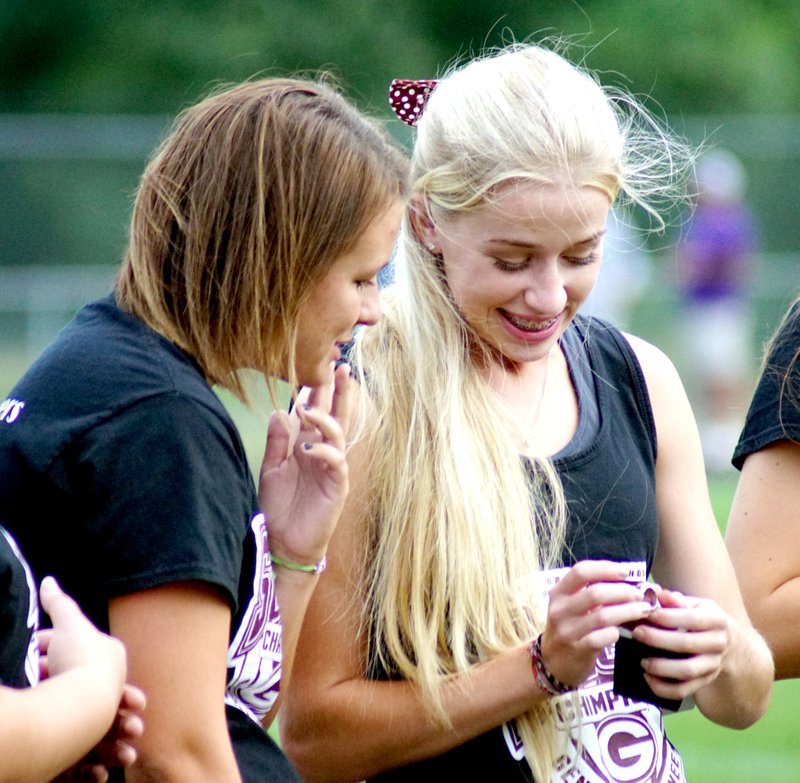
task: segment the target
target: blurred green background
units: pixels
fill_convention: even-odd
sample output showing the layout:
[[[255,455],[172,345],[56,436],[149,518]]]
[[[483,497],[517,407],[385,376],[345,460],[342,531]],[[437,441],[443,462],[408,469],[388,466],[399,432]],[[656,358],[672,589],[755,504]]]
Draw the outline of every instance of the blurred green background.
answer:
[[[390,4],[360,0],[38,0],[3,0],[0,9],[0,397],[77,307],[107,289],[124,248],[131,200],[143,165],[173,115],[218,84],[261,75],[330,71],[361,108],[382,119],[403,143],[410,144],[411,132],[390,114],[385,94],[392,77],[424,78],[439,75],[451,62],[505,41],[562,34],[574,39],[573,51],[607,83],[625,86],[690,140],[722,145],[736,153],[748,176],[748,200],[761,226],[760,264],[751,290],[756,322],[751,349],[754,378],[760,347],[799,288],[797,270],[800,248],[800,3],[794,0],[395,0]],[[796,683],[779,683],[768,717],[744,733],[718,729],[694,714],[667,718],[671,735],[686,758],[690,782],[739,783],[765,775],[787,780],[800,779],[800,689]],[[676,227],[663,238],[647,240],[650,274],[628,316],[630,328],[665,349],[684,370],[675,280]],[[263,440],[266,413],[250,412],[227,400],[242,428],[255,462]],[[725,472],[710,477],[718,521],[724,526],[736,476]]]

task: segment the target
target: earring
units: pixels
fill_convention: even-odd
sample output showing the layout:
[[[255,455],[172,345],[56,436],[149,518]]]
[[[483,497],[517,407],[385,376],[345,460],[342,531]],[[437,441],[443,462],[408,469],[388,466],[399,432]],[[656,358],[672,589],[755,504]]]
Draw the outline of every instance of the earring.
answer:
[[[434,243],[428,243],[427,242],[426,247],[431,253],[435,254],[436,252],[436,247]]]

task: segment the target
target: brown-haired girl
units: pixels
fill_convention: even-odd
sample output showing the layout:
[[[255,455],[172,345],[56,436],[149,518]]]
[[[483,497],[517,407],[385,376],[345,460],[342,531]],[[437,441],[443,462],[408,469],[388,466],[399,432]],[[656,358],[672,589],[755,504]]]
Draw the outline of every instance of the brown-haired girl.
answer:
[[[127,646],[130,678],[148,694],[148,722],[127,780],[192,783],[296,779],[296,774],[264,730],[275,714],[279,683],[290,675],[298,627],[325,560],[326,548],[349,486],[344,451],[350,412],[348,367],[333,368],[357,324],[372,324],[380,317],[375,277],[389,257],[398,227],[406,179],[406,161],[387,137],[330,87],[309,81],[270,79],[243,84],[211,96],[182,114],[144,172],[134,206],[129,246],[113,294],[84,308],[22,378],[5,402],[0,428],[0,519],[19,541],[38,577],[53,573],[97,626],[120,638]],[[272,417],[257,491],[237,428],[211,388],[215,384],[246,397],[243,368],[313,389],[294,426],[283,412]]]

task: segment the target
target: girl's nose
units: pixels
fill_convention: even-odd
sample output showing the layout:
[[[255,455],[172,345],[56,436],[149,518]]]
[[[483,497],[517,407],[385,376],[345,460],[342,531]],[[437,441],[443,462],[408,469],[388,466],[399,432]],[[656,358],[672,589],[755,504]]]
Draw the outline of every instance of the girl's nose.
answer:
[[[525,304],[537,313],[549,316],[558,314],[565,308],[567,301],[567,294],[564,281],[557,262],[548,261],[532,265],[531,273],[524,295]]]
[[[359,324],[368,326],[376,324],[379,320],[381,316],[381,309],[378,289],[378,285],[371,285],[363,289],[364,295],[362,299],[361,308],[359,319]]]

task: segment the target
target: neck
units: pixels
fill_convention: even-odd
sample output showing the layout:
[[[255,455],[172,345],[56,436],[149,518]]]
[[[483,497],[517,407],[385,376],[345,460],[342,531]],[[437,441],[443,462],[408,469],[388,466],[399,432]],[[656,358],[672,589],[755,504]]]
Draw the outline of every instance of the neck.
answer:
[[[569,371],[560,345],[556,344],[542,359],[522,365],[517,372],[507,372],[497,368],[488,376],[488,382],[504,403],[521,453],[530,456],[549,456],[564,447],[574,433],[577,424],[578,412],[577,401],[569,375]]]

